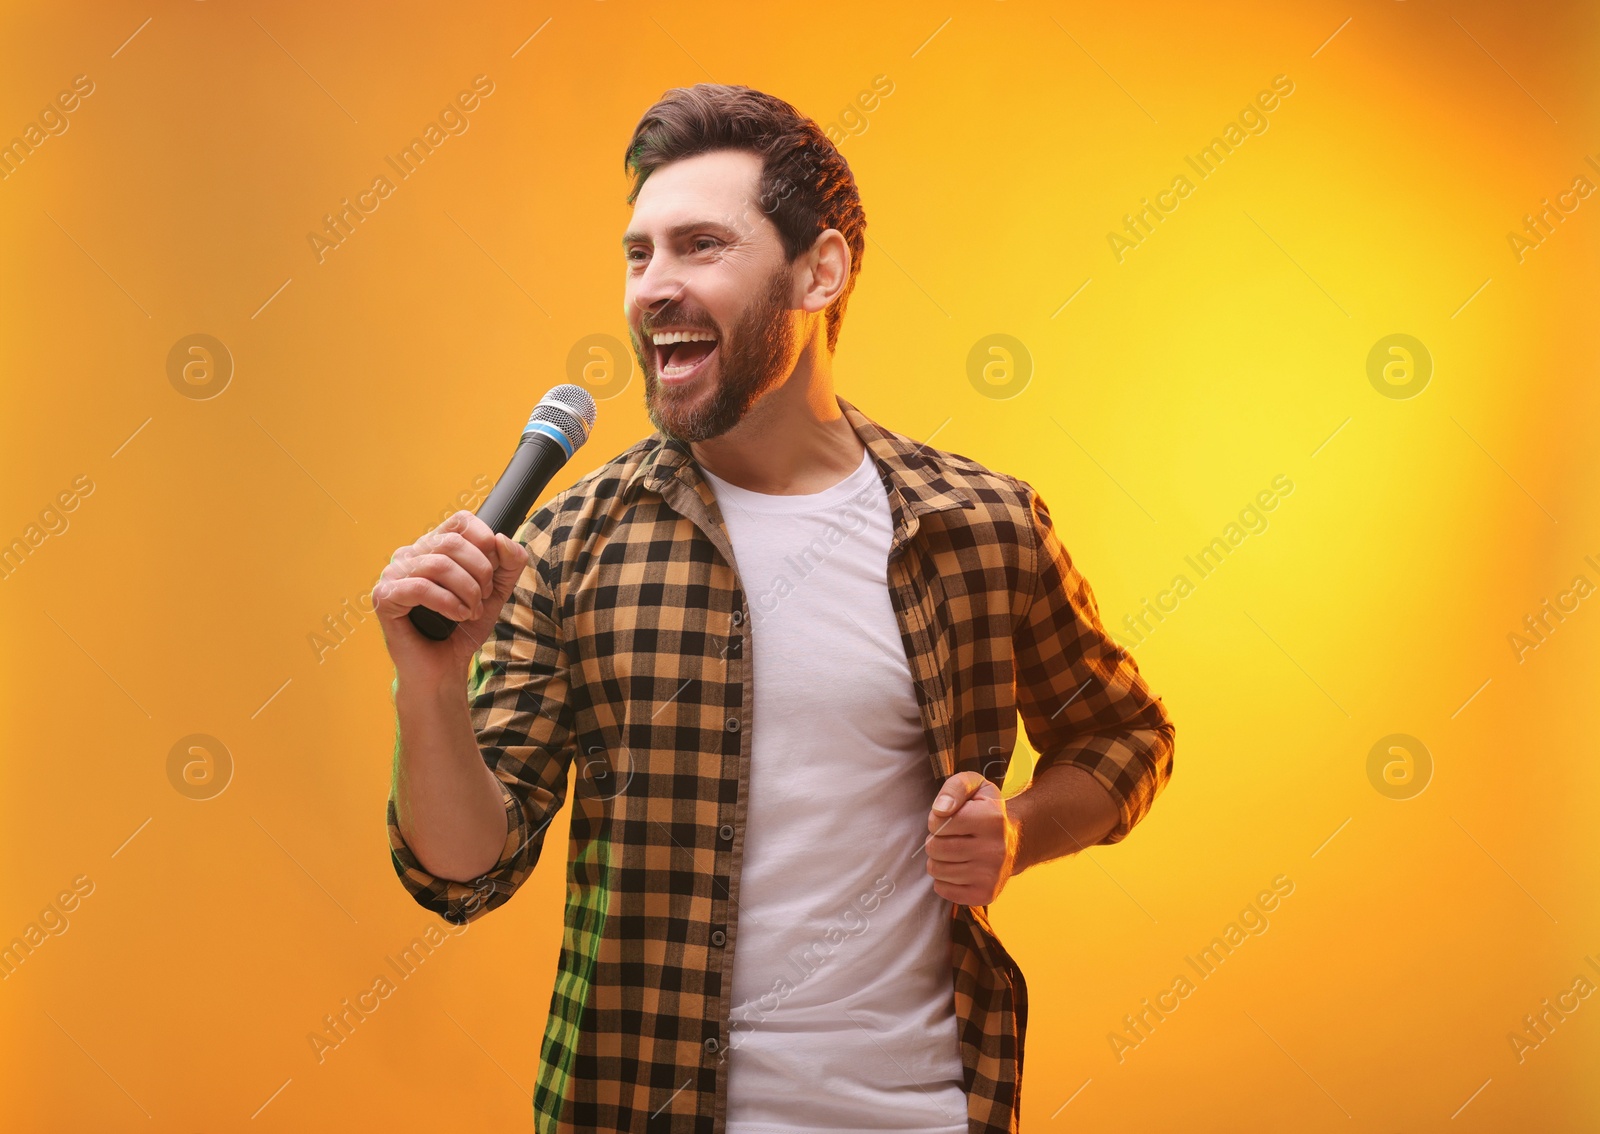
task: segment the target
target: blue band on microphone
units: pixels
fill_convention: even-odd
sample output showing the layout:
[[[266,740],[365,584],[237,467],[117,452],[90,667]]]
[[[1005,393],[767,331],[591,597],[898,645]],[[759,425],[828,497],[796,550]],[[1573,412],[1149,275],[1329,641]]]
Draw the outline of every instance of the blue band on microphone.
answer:
[[[560,429],[546,422],[538,421],[530,421],[524,431],[523,436],[535,432],[545,435],[557,441],[560,445],[569,459],[573,456],[575,450],[568,438]]]

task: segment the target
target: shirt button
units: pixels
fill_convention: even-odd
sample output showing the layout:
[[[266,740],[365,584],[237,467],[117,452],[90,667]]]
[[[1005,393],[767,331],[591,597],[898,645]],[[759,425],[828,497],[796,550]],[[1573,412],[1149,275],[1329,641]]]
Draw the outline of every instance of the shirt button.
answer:
[[[726,730],[730,732],[735,732],[739,730],[740,726],[740,722],[738,718],[729,716],[726,720],[725,725]]]
[[[743,614],[742,610],[736,609],[732,613],[731,620],[734,626],[742,625],[743,620]]]
[[[719,829],[719,837],[725,841],[731,841],[734,834],[734,827],[730,824],[724,824]]]
[[[719,947],[725,945],[726,941],[726,936],[724,932],[720,930],[716,930],[711,935],[711,940],[714,945]]]
[[[709,1054],[714,1054],[718,1051],[719,1042],[716,1037],[708,1038],[704,1041],[704,1049]]]

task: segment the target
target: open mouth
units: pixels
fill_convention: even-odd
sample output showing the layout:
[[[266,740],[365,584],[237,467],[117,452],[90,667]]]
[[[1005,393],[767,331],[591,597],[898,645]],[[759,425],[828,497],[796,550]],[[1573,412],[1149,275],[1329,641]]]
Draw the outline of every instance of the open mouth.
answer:
[[[716,352],[718,342],[707,332],[692,331],[688,332],[674,332],[653,336],[661,341],[654,342],[657,375],[665,382],[683,382],[699,372]]]

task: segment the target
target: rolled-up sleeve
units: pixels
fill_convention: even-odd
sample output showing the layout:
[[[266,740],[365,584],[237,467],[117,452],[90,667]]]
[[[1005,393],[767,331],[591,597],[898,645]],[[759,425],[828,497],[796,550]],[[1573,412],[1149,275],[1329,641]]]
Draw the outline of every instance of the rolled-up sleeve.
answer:
[[[556,617],[553,595],[541,558],[549,537],[537,536],[529,546],[530,560],[488,638],[471,661],[467,690],[472,723],[482,757],[501,785],[507,820],[507,835],[496,864],[470,883],[437,877],[424,869],[400,832],[393,792],[387,803],[387,822],[392,864],[401,881],[417,902],[455,924],[465,924],[504,903],[531,874],[540,855],[546,831],[565,800],[573,749],[568,657]],[[536,514],[523,531],[540,532],[545,526]]]
[[[1085,769],[1110,793],[1120,813],[1117,825],[1100,841],[1105,845],[1123,840],[1144,817],[1172,774],[1175,728],[1161,700],[1152,694],[1131,655],[1110,639],[1101,622],[1092,589],[1074,565],[1057,534],[1047,504],[1031,486],[1019,481],[1028,499],[1033,540],[1032,571],[1024,576],[1030,597],[1014,631],[1018,707],[1028,739],[1038,754],[1035,774],[1063,761]]]

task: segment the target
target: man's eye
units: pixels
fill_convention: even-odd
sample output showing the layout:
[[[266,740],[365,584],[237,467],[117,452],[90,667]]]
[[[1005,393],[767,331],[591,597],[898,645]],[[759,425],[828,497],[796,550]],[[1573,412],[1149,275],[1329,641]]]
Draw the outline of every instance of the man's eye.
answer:
[[[702,237],[695,240],[694,244],[697,249],[704,244],[709,244],[714,246],[721,243],[715,239],[708,237]]]

